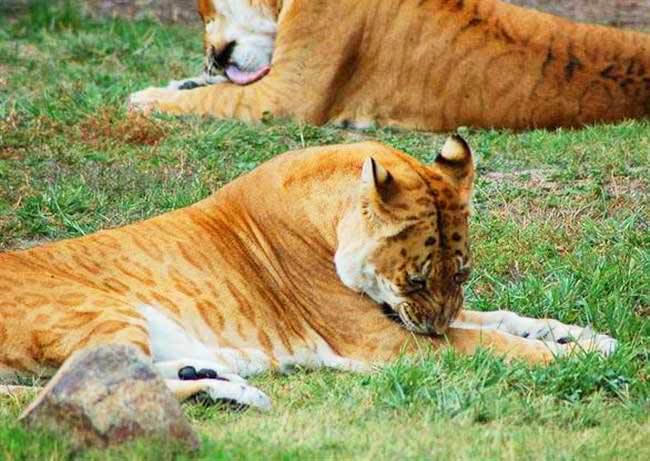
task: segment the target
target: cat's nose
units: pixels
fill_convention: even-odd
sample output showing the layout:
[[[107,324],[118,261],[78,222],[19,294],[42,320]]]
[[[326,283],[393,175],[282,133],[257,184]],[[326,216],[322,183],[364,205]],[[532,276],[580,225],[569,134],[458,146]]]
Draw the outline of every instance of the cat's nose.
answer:
[[[224,46],[221,50],[218,50],[213,46],[210,51],[211,55],[211,59],[214,64],[219,68],[225,68],[230,62],[231,57],[233,52],[236,45],[236,41],[231,41]]]

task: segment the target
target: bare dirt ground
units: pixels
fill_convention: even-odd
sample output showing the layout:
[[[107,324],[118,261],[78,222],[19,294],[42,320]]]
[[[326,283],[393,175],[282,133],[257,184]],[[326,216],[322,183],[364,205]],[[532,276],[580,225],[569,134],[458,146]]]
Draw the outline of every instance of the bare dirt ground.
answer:
[[[650,2],[646,0],[505,0],[511,3],[532,8],[584,22],[593,22],[621,26],[642,27],[650,25]]]
[[[511,3],[544,11],[580,21],[591,22],[631,27],[645,27],[650,26],[650,1],[646,0],[505,0]],[[103,17],[116,15],[134,18],[149,17],[155,17],[164,22],[178,22],[199,24],[199,18],[196,12],[196,0],[87,0],[86,5],[89,11],[96,15]],[[4,0],[5,8],[14,9],[20,5],[24,5],[29,0]],[[0,13],[4,7],[0,4]]]

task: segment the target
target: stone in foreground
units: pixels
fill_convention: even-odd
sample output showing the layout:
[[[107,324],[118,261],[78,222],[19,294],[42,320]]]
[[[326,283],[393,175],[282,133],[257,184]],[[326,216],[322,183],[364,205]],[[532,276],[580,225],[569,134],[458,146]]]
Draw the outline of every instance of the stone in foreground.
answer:
[[[199,440],[182,412],[180,406],[163,381],[154,370],[150,360],[135,347],[123,345],[105,345],[80,351],[71,356],[29,407],[24,412],[20,419],[29,427],[45,429],[67,437],[76,449],[103,447],[114,445],[140,438],[151,438],[174,443],[193,451],[199,447]]]

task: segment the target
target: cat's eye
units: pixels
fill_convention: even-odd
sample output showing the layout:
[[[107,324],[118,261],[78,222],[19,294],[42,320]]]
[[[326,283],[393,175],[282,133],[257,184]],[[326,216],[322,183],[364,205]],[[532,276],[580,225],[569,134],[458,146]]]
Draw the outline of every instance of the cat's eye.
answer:
[[[409,284],[410,285],[415,288],[416,288],[420,289],[425,287],[426,283],[426,277],[420,274],[416,274],[412,275],[409,275],[407,279]]]
[[[454,282],[459,285],[466,283],[469,278],[470,274],[470,270],[463,270],[458,272],[453,276],[453,278]]]
[[[414,291],[422,290],[426,288],[427,281],[431,273],[432,267],[432,262],[430,256],[425,262],[418,273],[412,274],[407,274],[407,281],[409,285],[412,289]]]

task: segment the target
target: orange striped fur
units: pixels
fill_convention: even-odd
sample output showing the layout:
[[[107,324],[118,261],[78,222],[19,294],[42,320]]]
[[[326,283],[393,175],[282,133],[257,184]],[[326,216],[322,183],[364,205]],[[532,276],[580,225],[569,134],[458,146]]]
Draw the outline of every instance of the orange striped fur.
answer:
[[[0,374],[53,372],[74,351],[93,345],[113,343],[132,344],[151,355],[156,334],[138,307],[148,305],[214,354],[214,359],[232,373],[247,374],[269,368],[282,369],[295,364],[359,369],[396,358],[401,352],[448,345],[465,354],[483,345],[499,353],[536,362],[545,362],[567,347],[524,338],[494,328],[482,330],[481,314],[462,311],[462,281],[456,277],[470,266],[466,213],[473,176],[472,159],[464,142],[455,137],[433,166],[426,166],[403,153],[382,144],[368,143],[313,148],[281,155],[231,183],[200,203],[138,223],[20,251],[0,254]],[[393,285],[409,303],[408,311],[398,312],[401,305],[391,306],[412,330],[447,332],[445,336],[415,333],[393,319],[376,302],[342,283],[344,247],[365,246],[367,239],[376,239],[380,248],[368,257],[369,267]],[[425,267],[422,255],[433,263],[419,289],[404,278]],[[177,346],[171,338],[159,338],[173,354]],[[234,351],[244,365],[232,362],[234,355],[223,351]],[[458,328],[448,326],[454,319],[463,324]]]
[[[181,114],[193,113],[245,120],[260,120],[266,113],[319,125],[330,122],[355,127],[390,125],[424,130],[447,131],[461,126],[523,128],[571,126],[649,116],[650,110],[650,38],[647,34],[594,25],[581,24],[495,0],[307,0],[277,1],[226,0],[201,0],[198,7],[206,25],[205,44],[209,62],[231,45],[235,52],[229,60],[240,65],[256,52],[251,45],[246,49],[246,34],[227,29],[236,25],[232,12],[250,11],[260,24],[244,19],[254,33],[276,23],[277,33],[264,32],[274,51],[256,56],[255,70],[262,64],[271,64],[270,74],[246,87],[225,82],[189,90],[150,88],[131,95],[130,105],[133,110],[153,110]],[[237,58],[236,51],[241,49],[243,58]]]

